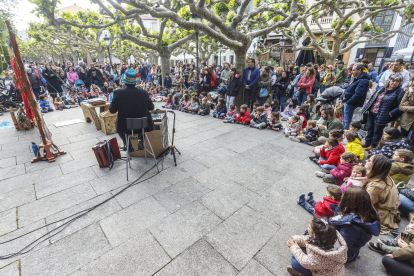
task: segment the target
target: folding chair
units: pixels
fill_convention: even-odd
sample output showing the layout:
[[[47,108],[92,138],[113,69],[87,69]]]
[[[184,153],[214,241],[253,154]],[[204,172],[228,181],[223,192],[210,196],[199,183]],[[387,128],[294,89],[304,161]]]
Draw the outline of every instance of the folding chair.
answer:
[[[124,133],[126,137],[126,141],[127,155],[126,166],[127,180],[128,182],[128,167],[131,168],[129,150],[130,136],[134,136],[134,130],[137,133],[141,132],[141,137],[144,148],[145,160],[147,164],[147,151],[148,151],[149,154],[153,156],[158,171],[159,173],[158,163],[149,139],[147,133],[146,135],[145,129],[148,125],[148,120],[147,116],[142,118],[128,118],[126,119],[127,125],[127,130],[132,132],[131,133],[131,134]],[[146,150],[145,142],[145,138],[146,138],[149,146],[150,146],[150,150]],[[137,144],[140,141],[138,140]]]

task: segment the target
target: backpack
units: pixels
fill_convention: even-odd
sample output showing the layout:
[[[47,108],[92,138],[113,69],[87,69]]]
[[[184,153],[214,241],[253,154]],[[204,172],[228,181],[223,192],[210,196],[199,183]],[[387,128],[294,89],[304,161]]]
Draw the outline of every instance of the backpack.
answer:
[[[317,92],[320,88],[320,82],[315,78],[312,88],[312,92],[313,94]]]

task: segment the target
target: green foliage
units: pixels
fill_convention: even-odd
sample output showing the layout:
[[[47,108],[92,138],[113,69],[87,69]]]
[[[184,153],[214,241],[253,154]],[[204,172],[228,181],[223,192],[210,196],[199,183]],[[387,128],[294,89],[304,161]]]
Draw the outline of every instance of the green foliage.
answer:
[[[213,6],[213,11],[215,11],[215,13],[219,16],[223,13],[229,12],[230,10],[229,6],[226,4],[222,2],[218,3]]]
[[[232,22],[233,18],[237,16],[235,12],[234,11],[230,11],[228,15],[227,16],[226,20],[226,24],[230,24]]]
[[[375,30],[375,32],[380,33],[384,32],[385,31],[381,28],[380,27],[376,27]]]
[[[304,34],[306,30],[305,27],[303,27],[302,25],[300,26],[296,29],[296,34],[298,37],[302,37]]]
[[[337,18],[332,22],[331,27],[331,28],[335,29],[336,27],[339,23],[339,18]]]
[[[228,5],[231,12],[232,11],[236,11],[239,6],[240,6],[236,1],[232,0],[231,0]]]
[[[374,26],[373,25],[366,22],[365,22],[363,31],[366,32],[372,31],[374,28]]]
[[[186,21],[190,21],[191,19],[191,12],[188,6],[184,6],[178,13],[182,19],[183,18]]]
[[[261,3],[261,0],[254,0],[254,7],[259,7]]]
[[[351,27],[354,22],[355,21],[351,18],[349,18],[345,21],[344,26],[347,28]]]

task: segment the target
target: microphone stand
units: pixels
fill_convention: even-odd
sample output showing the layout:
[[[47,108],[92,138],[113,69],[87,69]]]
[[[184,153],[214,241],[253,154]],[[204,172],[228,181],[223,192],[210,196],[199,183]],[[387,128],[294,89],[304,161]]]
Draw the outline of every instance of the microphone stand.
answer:
[[[170,111],[169,109],[168,113],[172,113],[174,114],[173,127],[172,134],[172,138],[171,145],[167,148],[164,151],[161,155],[165,154],[165,155],[169,154],[173,155],[173,159],[176,167],[177,166],[176,157],[176,156],[175,152],[177,151],[179,155],[181,155],[180,151],[175,147],[174,142],[175,126],[176,116],[174,111]]]

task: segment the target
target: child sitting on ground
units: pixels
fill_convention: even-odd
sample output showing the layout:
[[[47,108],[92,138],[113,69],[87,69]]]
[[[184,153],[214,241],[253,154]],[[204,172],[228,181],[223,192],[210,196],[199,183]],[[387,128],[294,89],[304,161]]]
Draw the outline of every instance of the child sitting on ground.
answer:
[[[166,108],[170,108],[173,104],[173,95],[171,94],[169,94],[167,98],[166,104],[163,106],[161,107]]]
[[[338,129],[334,129],[329,132],[329,138],[337,139],[339,144],[340,143],[343,142],[343,131]],[[320,151],[324,146],[325,145],[321,145],[313,148],[312,151],[314,154],[314,155],[309,157],[309,159],[313,161],[315,158],[318,159],[319,159],[320,155]],[[318,126],[318,121],[317,124]],[[345,148],[344,149],[345,151]]]
[[[307,125],[307,121],[305,112],[305,108],[303,106],[299,106],[297,109],[297,111],[296,115],[300,116],[301,117],[300,120],[302,124],[302,129],[305,129]]]
[[[327,186],[327,191],[326,195],[323,199],[323,201],[316,202],[313,198],[313,192],[309,192],[305,202],[305,194],[300,195],[298,202],[303,208],[316,217],[324,217],[329,218],[334,215],[334,211],[338,205],[340,201],[343,194],[342,190],[338,186],[331,185]]]
[[[275,99],[273,99],[271,104],[272,112],[279,112],[280,110],[280,106],[279,101],[276,97]]]
[[[68,108],[62,100],[60,96],[58,96],[57,98],[56,96],[54,103],[53,103],[56,110],[59,110],[68,109]]]
[[[199,101],[197,97],[193,97],[191,100],[191,104],[187,108],[183,108],[187,113],[196,114],[198,113],[199,107]]]
[[[348,183],[340,188],[345,193],[347,187],[353,185],[357,186],[362,187],[367,178],[366,175],[367,171],[365,167],[360,165],[353,166],[351,176],[343,179],[344,183]]]
[[[414,266],[414,213],[410,213],[409,217],[410,223],[406,226],[405,231],[401,232],[394,238],[390,240],[378,239],[379,242],[369,242],[368,246],[371,250],[385,254],[389,258],[394,259],[398,261],[404,261]]]
[[[394,154],[392,158],[393,161],[391,169],[389,173],[395,184],[397,184],[400,182],[405,182],[407,185],[411,177],[414,172],[414,164],[411,162],[414,156],[413,152],[409,150],[403,149],[397,149]]]
[[[207,94],[208,103],[210,104],[210,108],[213,109],[214,109],[214,105],[215,107],[214,102],[214,101],[211,94]]]
[[[376,155],[381,154],[391,159],[394,153],[397,149],[405,149],[410,150],[410,146],[397,128],[391,127],[393,128],[385,128],[384,131],[383,136],[383,140],[379,142],[378,147],[375,149],[371,149],[369,152],[370,155]],[[369,148],[365,149],[368,150]]]
[[[266,102],[264,105],[264,111],[266,115],[267,119],[271,119],[272,108],[271,108],[270,104]]]
[[[186,109],[190,106],[191,102],[191,101],[188,94],[186,94],[183,96],[183,100],[182,102],[178,108],[179,111],[181,111],[185,108]]]
[[[305,103],[301,105],[303,106],[302,107],[306,110],[304,111],[305,115],[305,117],[307,120],[311,120],[310,119],[309,104]]]
[[[362,161],[364,157],[364,150],[361,145],[361,141],[360,141],[358,136],[356,132],[352,131],[346,131],[345,134],[345,136],[348,142],[346,146],[348,152],[352,152],[355,156],[359,158],[360,161]]]
[[[204,116],[210,114],[210,104],[209,106],[208,100],[207,98],[203,98],[202,101],[202,105],[201,103],[200,109],[198,113],[200,115]]]
[[[345,150],[341,144],[339,143],[337,139],[332,138],[328,138],[326,142],[323,146],[320,151],[320,155],[319,160],[315,161],[317,159],[314,159],[314,162],[320,165],[321,168],[327,170],[327,173],[328,172],[336,167],[340,162],[341,156],[345,151]]]
[[[256,110],[260,105],[260,103],[259,102],[255,102],[254,104],[253,102],[253,109],[251,113],[250,114],[251,118],[253,119],[256,115]]]
[[[228,110],[224,119],[223,123],[229,123],[234,121],[238,114],[237,113],[237,108],[233,104],[229,106]]]
[[[222,119],[223,118],[226,116],[227,110],[225,102],[226,101],[222,98],[221,97],[218,101],[218,103],[215,111],[212,113],[214,118]],[[207,101],[207,98],[206,99]]]
[[[240,106],[240,112],[233,122],[234,123],[242,124],[245,125],[249,125],[251,120],[250,114],[248,110],[248,108],[246,104],[244,104]]]
[[[72,91],[71,91],[69,95],[68,99],[71,104],[76,104],[74,105],[78,104],[78,99],[76,94]]]
[[[272,129],[273,130],[278,131],[283,128],[283,127],[280,121],[279,112],[272,112],[271,117],[268,122],[268,129]]]
[[[349,127],[349,131],[353,131],[357,133],[359,140],[362,141],[366,136],[366,132],[362,130],[362,124],[358,121],[354,121],[350,123]]]
[[[55,111],[51,107],[48,100],[47,101],[47,96],[43,95],[42,95],[39,97],[40,101],[40,106],[42,113],[46,113]]]
[[[287,271],[292,275],[345,275],[345,267],[344,265],[347,261],[347,245],[344,239],[339,232],[324,219],[315,217],[310,222],[308,229],[309,235],[293,236],[287,243],[287,245],[290,249],[293,256],[291,261],[291,265],[287,267]],[[303,252],[306,247],[306,253]]]
[[[262,129],[266,127],[267,121],[267,117],[264,111],[264,107],[263,106],[259,106],[256,110],[256,115],[250,122],[250,127],[252,127]]]
[[[300,121],[300,117],[297,115],[295,115],[291,117],[291,118],[288,122],[287,126],[285,129],[285,135],[286,137],[293,136],[297,136],[300,132],[302,129],[302,124]]]
[[[290,137],[291,140],[297,142],[309,142],[316,141],[318,138],[318,129],[316,126],[316,121],[312,120],[311,120],[307,122],[307,124],[306,128],[303,132],[303,134],[296,137]]]
[[[347,152],[341,154],[340,159],[340,163],[335,166],[337,167],[332,169],[327,173],[320,171],[315,172],[316,176],[321,177],[322,177],[324,182],[328,183],[332,183],[338,185],[342,185],[344,181],[344,179],[350,176],[352,172],[352,168],[356,165],[357,165],[358,160],[353,153]]]

